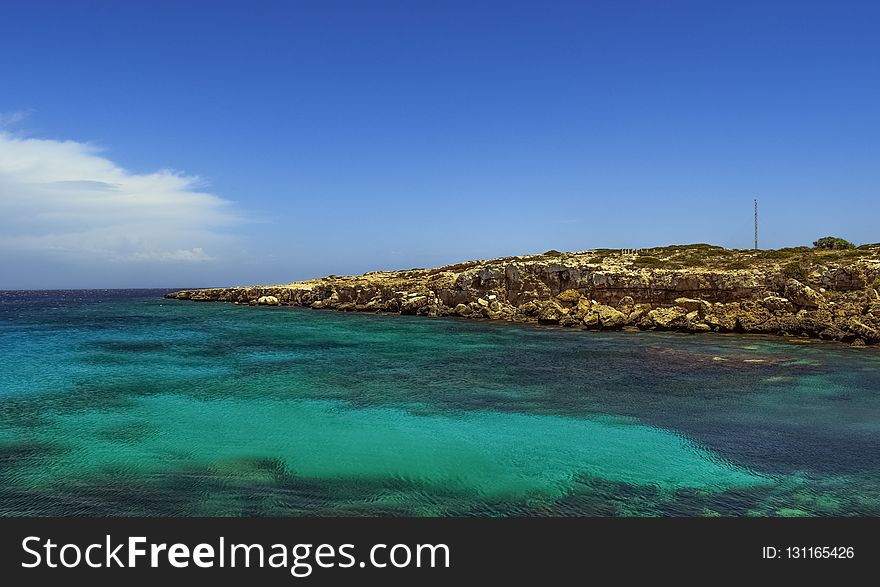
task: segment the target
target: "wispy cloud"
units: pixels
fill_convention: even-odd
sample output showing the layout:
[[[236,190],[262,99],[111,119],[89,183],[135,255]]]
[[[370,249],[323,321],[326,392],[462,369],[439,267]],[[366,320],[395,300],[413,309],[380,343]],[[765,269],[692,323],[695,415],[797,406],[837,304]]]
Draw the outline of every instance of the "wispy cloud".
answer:
[[[167,169],[145,174],[129,172],[101,154],[101,149],[85,143],[20,137],[3,129],[4,121],[14,121],[17,113],[0,118],[0,251],[7,253],[36,253],[56,257],[68,257],[83,261],[122,261],[176,263],[198,263],[212,260],[227,239],[226,230],[240,219],[229,202],[205,191],[205,181]]]
[[[28,118],[32,112],[31,110],[20,110],[22,111],[4,112],[0,112],[0,129],[6,128],[14,126]]]
[[[205,252],[203,248],[199,247],[195,247],[191,249],[179,249],[175,251],[164,252],[158,253],[154,252],[148,253],[134,253],[133,258],[140,260],[177,261],[209,261],[214,259]]]

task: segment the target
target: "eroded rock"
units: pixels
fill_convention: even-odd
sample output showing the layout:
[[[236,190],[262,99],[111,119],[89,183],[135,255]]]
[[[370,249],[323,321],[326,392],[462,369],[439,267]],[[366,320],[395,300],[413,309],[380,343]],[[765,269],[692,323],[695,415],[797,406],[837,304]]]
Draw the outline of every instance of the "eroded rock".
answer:
[[[297,306],[348,311],[389,312],[424,316],[452,316],[603,329],[617,328],[731,332],[781,333],[871,344],[880,344],[880,246],[859,251],[858,258],[822,257],[822,263],[813,263],[801,279],[789,277],[788,261],[762,261],[751,252],[741,253],[749,259],[738,264],[749,269],[729,269],[711,264],[718,258],[717,250],[704,266],[690,262],[688,267],[663,267],[666,262],[689,248],[653,252],[652,267],[637,263],[641,256],[590,252],[527,256],[485,261],[472,261],[435,269],[372,272],[359,276],[337,276],[276,286],[252,286],[190,290],[168,293],[168,298],[196,301],[222,301],[244,305]],[[723,254],[734,257],[740,253],[730,251]]]

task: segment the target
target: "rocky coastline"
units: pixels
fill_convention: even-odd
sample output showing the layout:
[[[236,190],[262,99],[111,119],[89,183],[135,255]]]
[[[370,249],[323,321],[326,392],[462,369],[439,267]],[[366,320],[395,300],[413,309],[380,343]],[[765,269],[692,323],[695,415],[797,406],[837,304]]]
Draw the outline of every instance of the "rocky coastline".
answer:
[[[568,253],[549,251],[543,254],[461,263],[433,269],[370,272],[359,276],[332,276],[280,285],[227,287],[175,291],[165,297],[178,300],[215,301],[254,305],[295,306],[344,311],[382,312],[427,316],[445,316],[541,324],[599,330],[624,329],[754,333],[812,337],[860,346],[880,344],[880,245],[869,245],[848,251],[820,251],[803,248],[768,251],[731,250],[709,245],[685,245],[642,250],[596,250]]]

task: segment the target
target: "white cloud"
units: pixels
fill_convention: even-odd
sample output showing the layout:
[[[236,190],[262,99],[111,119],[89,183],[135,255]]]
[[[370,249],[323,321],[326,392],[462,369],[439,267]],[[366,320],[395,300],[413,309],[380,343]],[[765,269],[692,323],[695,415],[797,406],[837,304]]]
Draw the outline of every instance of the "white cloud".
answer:
[[[0,253],[32,253],[90,261],[133,261],[175,263],[209,262],[216,254],[208,254],[227,241],[223,230],[240,220],[229,202],[204,191],[204,183],[199,178],[165,170],[144,174],[130,173],[102,155],[96,147],[85,143],[20,137],[0,129]]]

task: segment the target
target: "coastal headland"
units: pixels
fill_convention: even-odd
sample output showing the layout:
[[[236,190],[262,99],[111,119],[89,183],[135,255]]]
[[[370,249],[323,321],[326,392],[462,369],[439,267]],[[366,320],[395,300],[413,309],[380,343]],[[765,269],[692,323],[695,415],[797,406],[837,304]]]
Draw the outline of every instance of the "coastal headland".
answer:
[[[697,244],[634,250],[602,249],[566,253],[551,250],[541,254],[471,261],[436,268],[370,272],[357,276],[332,276],[280,285],[222,287],[176,291],[165,296],[177,300],[216,301],[253,305],[297,306],[344,311],[382,312],[427,316],[450,316],[595,329],[671,330],[689,332],[734,332],[814,337],[862,346],[880,343],[880,243],[846,250],[823,250],[804,247],[774,250],[740,250]]]

